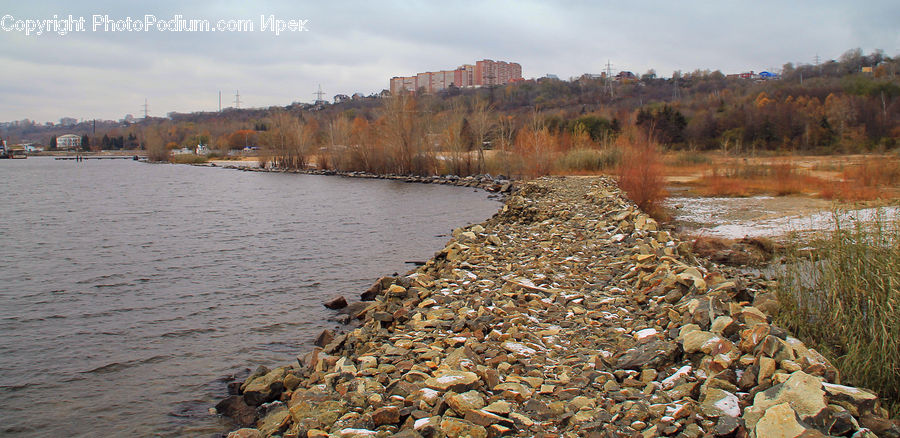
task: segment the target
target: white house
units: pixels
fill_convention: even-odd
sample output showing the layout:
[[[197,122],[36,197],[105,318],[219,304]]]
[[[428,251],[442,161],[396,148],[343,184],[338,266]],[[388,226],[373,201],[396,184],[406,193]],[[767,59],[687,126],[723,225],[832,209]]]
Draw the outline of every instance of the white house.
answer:
[[[63,150],[68,149],[75,149],[81,147],[81,136],[73,134],[68,134],[57,137],[57,149]]]

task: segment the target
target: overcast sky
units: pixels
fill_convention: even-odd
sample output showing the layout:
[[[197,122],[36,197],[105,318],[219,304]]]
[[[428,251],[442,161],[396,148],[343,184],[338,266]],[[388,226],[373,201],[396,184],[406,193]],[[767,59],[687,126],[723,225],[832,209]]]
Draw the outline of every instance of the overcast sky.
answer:
[[[652,68],[665,78],[675,70],[718,69],[726,73],[779,69],[785,62],[812,63],[817,53],[824,60],[837,58],[848,49],[859,47],[867,54],[881,48],[891,57],[900,53],[900,2],[895,0],[850,2],[829,0],[809,1],[544,1],[318,1],[250,2],[244,1],[190,2],[163,0],[128,6],[119,1],[69,1],[13,2],[5,0],[0,12],[9,31],[0,29],[0,121],[27,119],[58,122],[59,117],[120,119],[127,114],[140,115],[146,97],[151,115],[162,116],[171,111],[185,112],[217,110],[220,89],[224,108],[233,105],[235,91],[239,89],[243,107],[263,107],[313,101],[319,83],[329,99],[336,94],[373,93],[389,87],[389,78],[424,71],[449,69],[484,58],[520,62],[526,79],[552,73],[563,79],[603,71],[608,59],[615,71],[628,70],[640,74]],[[143,19],[149,14],[159,21],[170,21],[177,14],[187,19],[208,20],[214,28],[219,20],[251,20],[252,32],[179,32],[159,31],[118,32],[93,29],[93,15],[108,15],[110,20]],[[52,19],[54,15],[85,19],[85,32],[29,34],[15,29],[17,21]],[[305,31],[263,32],[261,15],[282,20],[305,20]]]

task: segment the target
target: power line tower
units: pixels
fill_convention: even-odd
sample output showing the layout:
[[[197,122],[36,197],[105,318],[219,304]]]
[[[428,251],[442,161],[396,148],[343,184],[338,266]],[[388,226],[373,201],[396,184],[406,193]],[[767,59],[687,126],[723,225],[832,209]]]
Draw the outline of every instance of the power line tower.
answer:
[[[820,57],[817,52],[814,57],[814,64],[815,66],[819,66],[820,62]]]
[[[146,119],[148,118],[149,110],[148,102],[147,98],[145,98],[145,102],[143,106],[142,107],[144,115],[144,119]]]
[[[316,95],[316,99],[315,104],[320,104],[325,102],[324,97],[325,93],[322,89],[320,84],[319,83],[318,90],[312,94]]]
[[[240,106],[241,102],[240,97],[239,90],[236,90],[235,94],[235,98],[234,102],[235,106],[236,109],[240,109]]]
[[[681,96],[681,94],[679,86],[680,77],[676,78],[674,74],[673,77],[673,89],[672,100],[675,101],[679,100]]]
[[[219,90],[218,93],[218,112],[221,112],[222,110],[222,99],[221,90]]]
[[[610,62],[608,59],[606,67],[606,90],[610,97],[610,98],[614,98],[614,92],[612,83],[613,77],[612,79],[612,74],[613,70]]]

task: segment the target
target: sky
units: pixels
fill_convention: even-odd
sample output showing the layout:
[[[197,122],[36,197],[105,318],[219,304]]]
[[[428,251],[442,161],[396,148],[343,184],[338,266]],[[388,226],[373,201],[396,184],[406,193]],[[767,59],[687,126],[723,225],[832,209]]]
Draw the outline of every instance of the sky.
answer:
[[[150,116],[164,116],[170,112],[216,111],[220,91],[223,107],[234,106],[235,93],[239,91],[242,109],[314,101],[319,85],[329,100],[336,94],[373,93],[389,88],[389,78],[452,68],[486,58],[521,63],[525,79],[553,73],[563,79],[604,71],[608,61],[615,72],[625,70],[641,74],[652,68],[663,78],[675,71],[720,70],[725,73],[779,69],[787,62],[812,64],[818,54],[821,60],[836,59],[848,49],[861,48],[865,54],[882,48],[888,56],[900,55],[900,3],[895,0],[701,1],[453,1],[289,1],[277,2],[160,0],[151,2],[93,1],[55,1],[27,2],[0,0],[0,121],[28,120],[58,122],[61,117],[119,120],[127,114],[142,116],[146,99]],[[242,20],[252,24],[252,30],[203,32],[168,28],[177,14],[185,20],[207,20],[212,28]],[[54,18],[84,18],[83,30],[60,34],[67,26],[26,34],[27,25]],[[270,20],[297,24],[276,34]]]

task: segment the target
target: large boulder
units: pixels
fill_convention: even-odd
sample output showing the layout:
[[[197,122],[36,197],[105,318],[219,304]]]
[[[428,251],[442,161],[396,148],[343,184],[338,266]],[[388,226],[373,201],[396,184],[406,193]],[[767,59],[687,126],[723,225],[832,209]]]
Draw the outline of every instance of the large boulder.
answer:
[[[767,390],[756,394],[752,406],[746,409],[743,418],[748,429],[753,429],[757,423],[769,409],[777,405],[786,404],[803,420],[817,416],[827,408],[824,391],[820,380],[801,371],[795,371],[784,383],[775,385]]]
[[[247,381],[242,387],[242,389],[246,403],[252,406],[257,406],[275,400],[280,396],[284,389],[283,381],[287,370],[283,367],[279,367],[262,376]]]
[[[346,299],[342,296],[336,296],[322,303],[326,308],[334,310],[341,309],[348,306]]]
[[[805,425],[798,417],[793,408],[787,403],[782,403],[769,407],[764,414],[755,425],[755,436],[758,438],[794,438],[802,436],[807,436],[811,437],[823,435]]]

